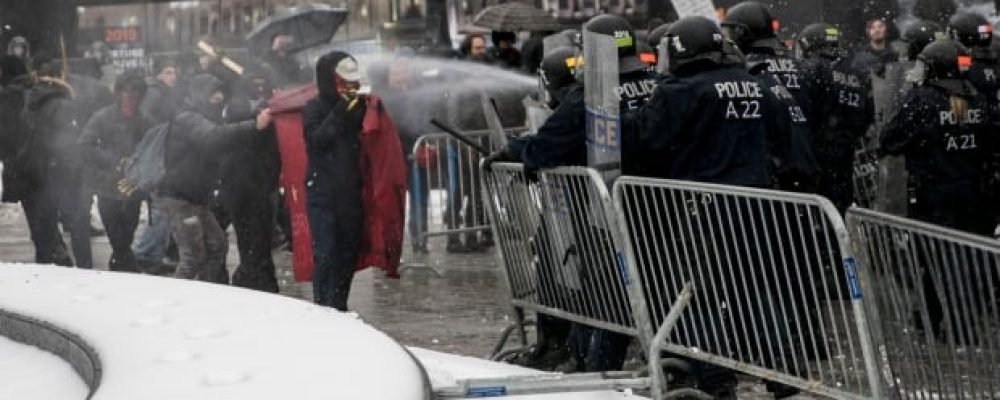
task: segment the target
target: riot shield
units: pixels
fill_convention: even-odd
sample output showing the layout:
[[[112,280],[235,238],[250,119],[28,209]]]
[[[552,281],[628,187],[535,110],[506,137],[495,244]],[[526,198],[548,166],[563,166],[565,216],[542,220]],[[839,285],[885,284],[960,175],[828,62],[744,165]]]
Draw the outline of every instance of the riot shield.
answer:
[[[616,91],[619,85],[618,48],[614,37],[585,30],[584,35],[584,82],[586,106],[586,131],[588,155],[588,165],[597,171],[609,187],[617,177],[621,175],[621,127],[619,115],[619,96]]]
[[[876,115],[874,127],[876,143],[881,139],[878,135],[900,108],[903,97],[910,87],[905,78],[907,72],[916,65],[912,62],[887,63],[884,74],[880,76],[873,74],[873,95]],[[908,176],[905,166],[905,158],[901,156],[886,156],[879,161],[877,172],[878,176],[875,200],[873,209],[891,214],[903,216],[907,214],[909,200],[908,183]]]
[[[507,143],[507,138],[497,110],[495,106],[495,101],[490,97],[484,94],[480,98],[484,116],[489,132],[489,138],[492,149],[501,149],[506,147]]]

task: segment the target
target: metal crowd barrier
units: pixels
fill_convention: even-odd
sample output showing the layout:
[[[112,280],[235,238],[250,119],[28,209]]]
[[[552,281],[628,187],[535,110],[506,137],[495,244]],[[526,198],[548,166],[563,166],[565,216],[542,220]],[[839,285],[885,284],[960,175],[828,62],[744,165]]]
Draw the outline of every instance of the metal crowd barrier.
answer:
[[[486,155],[481,155],[472,147],[445,133],[432,133],[421,136],[416,142],[412,155],[410,201],[414,203],[410,217],[411,238],[425,244],[430,237],[447,235],[476,234],[490,230],[483,208],[479,162]],[[493,151],[488,131],[465,132],[465,137]]]
[[[520,164],[495,164],[485,174],[485,190],[496,241],[514,306],[520,308],[632,336],[638,336],[626,285],[628,278],[622,262],[617,229],[610,206],[610,197],[600,177],[592,169],[568,167],[544,171],[538,174],[537,183],[529,184]]]
[[[660,350],[800,388],[805,391],[838,398],[854,399],[879,397],[878,369],[845,227],[833,205],[823,197],[757,189],[631,177],[621,177],[612,190],[627,252],[627,263],[640,294],[633,313],[646,313],[651,324],[639,327],[641,336],[655,337],[649,350],[651,359],[659,356]],[[688,284],[695,288],[688,306],[674,304]]]
[[[888,362],[892,385],[901,399],[1000,398],[1000,243],[995,240],[868,210],[853,208],[848,212],[847,222],[851,236],[858,253],[861,276],[870,287],[867,303],[884,358]]]

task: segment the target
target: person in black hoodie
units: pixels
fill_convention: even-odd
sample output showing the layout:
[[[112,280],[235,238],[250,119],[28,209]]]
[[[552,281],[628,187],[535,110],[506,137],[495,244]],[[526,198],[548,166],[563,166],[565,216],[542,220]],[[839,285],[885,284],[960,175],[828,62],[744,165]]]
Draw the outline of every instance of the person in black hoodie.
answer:
[[[227,247],[226,236],[208,206],[218,178],[219,160],[236,142],[265,132],[271,123],[271,112],[266,109],[257,114],[256,120],[223,125],[223,112],[225,103],[224,84],[211,75],[198,75],[193,78],[184,110],[171,120],[166,143],[166,172],[154,196],[154,202],[159,202],[166,211],[173,236],[178,246],[180,258],[175,277],[228,284],[229,277],[224,264]]]
[[[61,66],[58,60],[46,54],[40,54],[33,59],[37,80],[28,92],[27,101],[27,116],[32,135],[43,143],[41,155],[45,163],[43,170],[44,181],[40,189],[55,208],[56,221],[61,221],[71,237],[73,257],[77,268],[92,269],[92,252],[90,240],[90,214],[83,201],[84,193],[81,176],[80,149],[77,141],[79,137],[82,117],[76,112],[78,104],[74,101],[75,93],[70,84],[60,78]],[[31,213],[48,213],[53,210],[32,207]],[[62,247],[61,237],[57,237],[56,251]]]
[[[274,229],[275,197],[277,190],[280,165],[276,135],[251,135],[233,144],[232,150],[221,158],[221,184],[217,201],[219,206],[215,213],[223,229],[233,224],[235,232],[240,262],[232,278],[232,285],[262,291],[277,293],[279,289],[275,275],[275,267],[271,252]],[[228,123],[252,119],[256,112],[265,106],[273,91],[270,79],[264,71],[248,68],[226,109],[225,119]]]
[[[119,190],[119,183],[124,177],[124,170],[145,132],[155,124],[139,108],[146,90],[146,84],[142,76],[132,73],[126,73],[118,78],[115,85],[115,103],[98,111],[85,126],[79,142],[82,147],[86,170],[85,183],[97,193],[99,211],[112,248],[108,270],[134,272],[138,270],[135,257],[131,247],[139,220],[141,198],[135,193],[124,193]]]
[[[73,265],[68,257],[58,227],[58,210],[47,176],[49,162],[52,155],[49,137],[34,129],[32,116],[40,109],[39,99],[35,93],[35,79],[29,74],[26,64],[19,58],[11,55],[0,58],[0,81],[3,85],[4,105],[11,108],[10,113],[4,117],[2,133],[4,144],[0,150],[0,159],[4,164],[2,202],[21,203],[27,220],[31,240],[35,248],[35,262],[41,264]]]
[[[314,268],[313,285],[315,303],[345,311],[347,307],[347,301],[355,266],[359,255],[363,219],[362,200],[362,180],[359,165],[360,134],[365,108],[364,99],[358,96],[360,74],[356,60],[347,53],[334,51],[320,57],[316,67],[316,80],[319,91],[318,97],[308,102],[303,111],[303,124],[309,163],[307,173],[308,218],[313,240]]]

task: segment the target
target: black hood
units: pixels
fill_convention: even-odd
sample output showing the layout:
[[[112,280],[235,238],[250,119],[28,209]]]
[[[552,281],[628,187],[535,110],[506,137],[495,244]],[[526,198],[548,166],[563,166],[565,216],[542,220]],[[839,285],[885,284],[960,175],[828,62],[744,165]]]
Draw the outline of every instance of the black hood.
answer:
[[[319,58],[316,65],[316,82],[320,97],[329,104],[335,104],[340,98],[337,94],[333,81],[334,71],[337,65],[341,60],[351,57],[349,54],[341,51],[333,51]]]
[[[201,112],[201,111],[211,109],[210,105],[208,101],[212,94],[218,91],[225,92],[225,87],[222,81],[210,74],[200,74],[190,78],[187,97],[185,101],[187,107],[191,110]]]
[[[13,56],[2,56],[0,59],[0,85],[5,86],[13,82],[15,78],[28,74],[28,70],[23,60]]]
[[[51,100],[59,98],[64,98],[68,99],[72,98],[72,90],[68,83],[61,80],[52,78],[37,81],[28,93],[27,104],[29,110],[38,110]]]

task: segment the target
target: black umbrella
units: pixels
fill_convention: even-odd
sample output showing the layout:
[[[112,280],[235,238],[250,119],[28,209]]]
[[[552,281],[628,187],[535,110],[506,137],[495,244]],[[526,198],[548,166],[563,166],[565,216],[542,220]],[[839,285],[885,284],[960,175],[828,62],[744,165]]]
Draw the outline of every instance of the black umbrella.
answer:
[[[544,11],[527,4],[516,2],[510,2],[484,8],[475,18],[473,24],[496,31],[514,32],[521,31],[556,31],[562,28],[556,19]]]
[[[263,54],[271,49],[272,41],[277,34],[293,36],[294,41],[287,50],[291,53],[328,43],[348,16],[348,10],[321,4],[313,4],[294,7],[269,17],[263,21],[250,33],[246,37],[249,50],[255,54]]]

